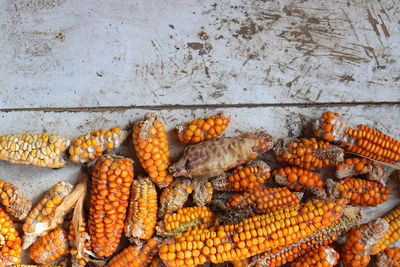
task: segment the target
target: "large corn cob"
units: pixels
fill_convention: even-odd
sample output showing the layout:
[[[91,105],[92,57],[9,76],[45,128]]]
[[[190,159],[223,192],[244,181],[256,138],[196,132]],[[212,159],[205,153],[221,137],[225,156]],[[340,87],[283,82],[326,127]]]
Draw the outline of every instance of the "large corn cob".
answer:
[[[49,231],[55,228],[63,222],[65,214],[63,214],[57,218],[53,218],[56,209],[61,203],[66,196],[72,191],[73,187],[71,184],[65,181],[61,181],[56,184],[49,190],[44,197],[29,213],[23,226],[24,235],[22,248],[26,249],[37,240],[38,237],[46,235]]]
[[[17,186],[14,185],[1,180],[0,181],[0,202],[6,209],[10,214],[19,220],[24,220],[27,216],[31,208],[31,202],[23,193],[19,191]]]
[[[175,179],[168,187],[163,190],[160,196],[160,207],[158,213],[158,218],[163,218],[165,214],[170,214],[176,211],[184,205],[188,198],[189,194],[191,194],[193,190],[192,181],[189,179]]]
[[[10,266],[18,264],[22,261],[20,260],[22,250],[21,245],[21,239],[18,233],[14,227],[13,223],[7,214],[0,208],[0,265],[2,264],[5,266]]]
[[[159,118],[155,113],[147,113],[144,118],[144,120],[140,120],[135,123],[133,130],[133,141],[136,152],[142,166],[149,175],[150,179],[160,188],[166,187],[173,180],[172,175],[168,173],[168,168],[170,165],[170,154],[166,132],[163,124]]]
[[[366,174],[366,178],[369,180],[381,181],[385,174],[385,169],[379,164],[370,160],[363,158],[348,158],[343,162],[336,166],[336,172],[335,174],[336,178],[340,179],[348,177],[351,177],[359,175]]]
[[[68,148],[70,141],[64,137],[54,134],[46,134],[48,133],[38,134],[25,133],[21,134],[0,135],[0,159],[15,163],[28,164],[51,168],[58,168],[63,167],[66,163],[64,156],[64,151]]]
[[[400,161],[400,142],[378,131],[361,124],[356,127],[358,128],[352,128],[350,124],[337,113],[328,112],[322,113],[321,120],[317,120],[314,125],[314,131],[315,135],[323,138],[323,139],[337,143],[348,151],[373,159],[389,163],[394,163]]]
[[[390,247],[381,252],[377,255],[377,259],[375,267],[400,267],[400,248],[396,247]]]
[[[385,233],[384,237],[379,240],[378,244],[375,245],[371,253],[373,255],[377,254],[385,249],[391,244],[395,242],[400,239],[400,206],[398,206],[388,214],[382,218],[389,224],[389,228],[387,232]]]
[[[95,131],[89,132],[85,134],[78,137],[74,138],[69,149],[70,159],[75,162],[84,163],[91,161],[101,156],[105,152],[111,152],[115,148],[119,147],[128,136],[128,132],[120,129],[116,127],[112,127],[107,131],[102,129]]]
[[[133,163],[131,159],[113,155],[102,155],[96,162],[93,171],[91,186],[91,195],[89,221],[89,229],[93,250],[98,258],[108,257],[114,253],[119,243],[122,234],[129,201],[130,187],[133,181],[134,172]]]
[[[89,255],[85,253],[84,255],[80,255],[79,250],[75,245],[76,244],[75,240],[76,236],[73,224],[71,222],[69,230],[68,239],[70,247],[70,252],[72,256],[74,262],[76,262],[79,266],[83,266],[87,264],[89,260]],[[86,222],[82,222],[82,224],[78,229],[82,237],[84,235],[88,235],[88,232],[87,226]],[[88,238],[83,238],[84,250],[91,251],[92,251],[92,247],[89,239],[88,236],[86,237]]]
[[[207,205],[211,203],[213,197],[214,189],[212,185],[208,180],[209,179],[196,179],[192,181],[192,183],[194,191],[192,196],[193,198],[194,203],[198,206],[203,206]]]
[[[199,118],[194,120],[190,122],[185,122],[181,124],[176,127],[178,133],[178,137],[181,142],[186,143],[190,143],[192,144],[201,142],[215,137],[220,136],[227,127],[231,119],[229,115],[225,113],[219,113],[219,114],[207,117],[208,118]]]
[[[157,221],[157,212],[158,208],[157,203],[157,193],[156,189],[154,185],[149,178],[145,177],[140,177],[134,181],[132,187],[131,192],[130,203],[127,218],[125,224],[124,231],[126,236],[129,237],[138,238],[146,240],[150,239],[154,232]]]

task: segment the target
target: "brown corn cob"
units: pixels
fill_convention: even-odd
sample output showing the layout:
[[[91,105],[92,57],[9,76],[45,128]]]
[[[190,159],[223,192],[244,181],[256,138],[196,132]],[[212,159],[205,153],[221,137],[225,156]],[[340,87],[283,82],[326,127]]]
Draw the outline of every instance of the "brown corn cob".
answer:
[[[101,156],[105,152],[109,153],[115,148],[119,147],[124,141],[128,137],[128,132],[116,127],[112,127],[107,131],[102,129],[95,131],[89,132],[85,134],[78,137],[74,138],[69,149],[70,159],[75,162],[84,163],[91,161]]]
[[[381,252],[377,255],[377,259],[375,267],[400,267],[400,248],[394,247],[390,247]]]
[[[119,243],[122,234],[129,201],[130,187],[133,181],[134,172],[133,163],[131,159],[113,155],[102,155],[96,162],[93,171],[91,186],[91,195],[89,219],[89,229],[92,247],[95,254],[100,258],[111,256],[115,251]]]
[[[68,239],[70,247],[70,252],[74,261],[79,265],[83,266],[87,264],[89,260],[89,255],[85,253],[83,256],[78,253],[78,249],[75,245],[75,241],[74,243],[76,237],[74,227],[72,223],[71,222],[69,230]],[[86,235],[88,235],[88,231],[86,222],[82,222],[82,224],[78,229],[81,234],[81,236]],[[88,251],[92,251],[92,247],[90,242],[88,239],[90,238],[86,238],[84,241],[84,245],[86,250]]]
[[[63,222],[65,214],[63,214],[57,218],[53,218],[56,209],[61,203],[66,196],[72,191],[73,187],[71,184],[65,181],[61,181],[56,184],[49,190],[44,197],[30,212],[27,217],[22,229],[24,231],[22,248],[26,249],[36,241],[39,236],[45,236],[50,231],[55,228]]]
[[[149,178],[145,177],[140,177],[134,181],[132,187],[131,192],[130,203],[127,218],[125,222],[124,230],[126,237],[138,238],[146,240],[150,239],[154,232],[157,221],[157,212],[158,208],[157,203],[157,193],[156,189],[154,185]]]
[[[395,242],[400,239],[400,206],[398,206],[388,214],[382,218],[389,224],[389,228],[388,230],[385,234],[383,238],[380,239],[377,245],[375,245],[371,253],[373,255],[374,255],[384,250],[391,244]]]
[[[133,141],[136,153],[142,166],[149,175],[150,178],[158,187],[163,188],[173,181],[172,175],[168,173],[168,168],[170,165],[170,154],[166,132],[163,124],[158,116],[154,113],[147,113],[144,118],[144,120],[140,120],[135,123],[133,130]]]
[[[196,179],[192,181],[193,189],[193,199],[194,203],[198,206],[204,206],[210,204],[212,200],[213,196],[214,189],[212,185],[208,180],[209,179]]]
[[[374,207],[386,201],[390,192],[390,188],[376,181],[366,180],[357,178],[347,177],[349,178],[341,179],[338,183],[330,179],[327,180],[327,186],[328,192],[331,197],[338,197],[343,198],[347,200],[347,204],[351,205],[372,206]]]
[[[68,148],[70,141],[64,137],[54,134],[46,134],[48,133],[38,134],[25,133],[19,134],[0,135],[0,159],[15,163],[26,164],[31,164],[44,167],[53,168],[58,168],[63,167],[66,163],[64,157],[64,151]]]
[[[21,239],[18,233],[14,227],[13,223],[7,214],[0,207],[0,265],[9,266],[18,264],[22,261],[20,260],[22,250],[21,245]]]
[[[175,179],[168,187],[163,190],[160,196],[160,207],[158,212],[158,216],[161,220],[166,214],[170,214],[176,211],[184,205],[188,198],[189,194],[191,194],[193,190],[192,183],[190,179]]]
[[[307,251],[304,255],[297,260],[297,262],[291,264],[290,267],[320,267],[318,266],[325,267],[332,267],[337,264],[339,257],[339,253],[331,247],[329,246],[322,246],[318,245],[316,246],[315,246],[311,249]]]
[[[250,189],[259,187],[263,183],[270,177],[270,168],[264,161],[258,160],[248,164],[239,166],[229,173],[224,174],[218,177],[212,181],[213,188],[218,191],[244,191]]]
[[[161,245],[162,239],[155,237],[148,240],[145,244],[141,245],[132,245],[125,249],[110,260],[106,266],[109,267],[123,267],[127,266],[134,267],[139,267],[148,266],[151,262],[153,258],[157,253],[159,244]]]
[[[295,165],[302,168],[311,170],[317,168],[324,168],[336,165],[344,160],[344,154],[343,149],[323,141],[318,141],[314,138],[307,139],[303,138],[299,139],[293,138],[288,138],[284,139],[279,139],[275,145],[274,150],[276,157],[278,161],[285,161],[292,165]]]
[[[337,143],[348,151],[376,160],[389,163],[394,163],[400,161],[400,142],[378,131],[361,124],[356,127],[358,128],[352,128],[350,124],[337,113],[333,113],[329,111],[322,113],[321,120],[317,120],[314,125],[314,131],[315,135],[321,137],[326,140]]]
[[[197,143],[220,136],[227,127],[230,121],[230,116],[226,113],[219,113],[219,114],[207,117],[208,118],[199,118],[194,120],[190,122],[185,122],[181,124],[176,127],[178,134],[178,138],[181,142],[186,143],[192,144]]]
[[[27,216],[32,206],[31,202],[23,193],[19,191],[17,186],[14,185],[1,180],[0,181],[0,202],[6,209],[10,214],[19,220],[24,220]]]

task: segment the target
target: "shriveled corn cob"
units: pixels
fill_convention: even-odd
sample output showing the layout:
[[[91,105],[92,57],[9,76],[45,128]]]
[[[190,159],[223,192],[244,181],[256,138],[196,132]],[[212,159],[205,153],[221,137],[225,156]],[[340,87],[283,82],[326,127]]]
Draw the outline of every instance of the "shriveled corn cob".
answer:
[[[354,128],[344,119],[339,114],[328,111],[323,113],[320,120],[317,120],[314,125],[314,131],[315,135],[321,137],[326,140],[337,143],[348,151],[376,160],[389,163],[394,163],[400,161],[400,142],[378,131],[361,124]]]
[[[376,163],[374,163],[370,160],[363,158],[346,158],[345,161],[337,165],[335,174],[336,178],[341,179],[343,178],[366,174],[367,175],[367,179],[380,181],[384,175],[384,171],[383,167]]]
[[[219,113],[219,114],[211,116],[204,118],[199,118],[194,120],[190,122],[185,122],[181,124],[176,127],[178,134],[178,138],[181,142],[186,143],[190,143],[192,144],[197,143],[220,136],[227,127],[230,121],[230,116],[226,113]]]
[[[0,179],[0,202],[6,209],[10,214],[19,220],[24,220],[27,216],[31,208],[31,202],[22,192],[18,190],[18,187],[12,184],[6,182]]]
[[[385,234],[374,247],[371,253],[373,255],[377,254],[385,249],[391,244],[395,242],[400,239],[400,206],[398,206],[388,214],[386,216],[382,217],[389,225],[389,229],[388,230]]]
[[[75,245],[75,239],[76,237],[74,227],[72,223],[71,222],[68,235],[68,239],[70,247],[70,252],[74,261],[77,262],[78,265],[83,266],[87,264],[89,260],[89,255],[85,253],[84,255],[80,255],[78,249]],[[81,236],[86,235],[88,235],[88,231],[86,222],[82,222],[82,224],[78,229],[81,235]],[[86,238],[83,242],[85,251],[86,250],[91,252],[92,248],[89,238]]]
[[[264,162],[260,160],[255,161],[245,165],[241,165],[237,167],[232,171],[228,173],[222,175],[218,177],[212,181],[213,188],[218,191],[244,191],[250,189],[259,187],[262,184],[270,177],[270,167]]]
[[[209,179],[196,179],[192,181],[193,188],[194,190],[193,195],[193,199],[194,203],[198,206],[203,206],[207,205],[211,203],[213,197],[214,189],[212,185],[208,180]]]
[[[284,139],[279,139],[273,148],[278,161],[284,161],[302,168],[311,170],[317,168],[324,168],[336,165],[344,160],[344,153],[342,149],[327,142],[322,141],[318,141],[314,138],[307,139],[303,138],[299,139],[293,138],[288,138]]]
[[[400,248],[396,247],[390,247],[381,252],[377,255],[377,259],[375,267],[400,267]]]
[[[89,132],[85,134],[78,137],[74,138],[69,149],[70,159],[75,162],[84,163],[91,161],[101,156],[105,152],[109,153],[115,148],[119,147],[124,141],[128,137],[128,132],[117,127],[113,127],[108,130],[101,129],[96,131]]]
[[[49,190],[41,201],[31,210],[26,219],[22,229],[24,231],[22,248],[26,249],[36,241],[39,236],[45,236],[51,230],[55,228],[62,223],[63,223],[65,214],[63,214],[57,218],[53,218],[56,209],[61,203],[66,196],[73,190],[73,186],[69,182],[61,181],[56,184]]]
[[[5,266],[13,266],[20,263],[21,259],[20,260],[22,250],[21,245],[21,239],[18,233],[14,227],[13,223],[7,214],[0,207],[0,265],[2,264]]]
[[[140,177],[134,181],[132,187],[131,192],[130,203],[127,217],[125,223],[124,230],[126,237],[138,238],[146,240],[150,239],[154,232],[157,221],[157,212],[158,208],[157,203],[157,192],[155,186],[148,177]]]
[[[131,159],[113,155],[102,155],[96,162],[93,171],[91,186],[91,195],[89,219],[89,229],[92,247],[95,254],[99,258],[111,256],[115,251],[119,243],[122,234],[129,201],[130,187],[133,181],[134,172],[133,163]]]
[[[189,179],[175,179],[168,187],[163,190],[160,196],[160,207],[158,213],[158,218],[163,218],[165,214],[170,214],[176,211],[184,205],[188,198],[189,194],[191,194],[193,190],[192,181]]]
[[[147,113],[144,118],[144,120],[140,120],[135,123],[133,130],[133,141],[136,153],[142,166],[149,175],[150,178],[158,187],[163,188],[173,181],[172,175],[168,173],[168,168],[170,165],[170,154],[166,132],[163,124],[158,116],[154,113]]]
[[[313,248],[309,250],[301,257],[294,263],[291,264],[290,267],[332,267],[337,264],[339,257],[339,253],[331,247],[329,246],[314,246]]]
[[[59,168],[64,166],[66,162],[64,158],[64,151],[68,148],[70,141],[64,137],[54,134],[49,134],[45,133],[41,134],[21,133],[23,134],[18,134],[0,135],[0,159],[15,163],[26,164],[31,164],[43,167],[54,168]]]
[[[357,178],[347,177],[349,178],[341,179],[338,183],[330,179],[327,180],[327,188],[328,192],[331,197],[338,197],[347,199],[347,204],[351,205],[372,206],[376,206],[386,201],[390,192],[390,188],[376,181],[366,180]]]
[[[67,233],[62,227],[58,227],[47,235],[42,237],[42,238],[34,243],[30,249],[30,258],[39,264],[47,264],[56,260],[65,255],[69,252]]]

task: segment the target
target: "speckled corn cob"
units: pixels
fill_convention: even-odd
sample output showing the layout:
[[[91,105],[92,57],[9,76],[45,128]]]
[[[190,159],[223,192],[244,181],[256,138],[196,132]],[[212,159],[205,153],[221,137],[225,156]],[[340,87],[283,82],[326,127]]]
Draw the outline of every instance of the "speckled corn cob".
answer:
[[[163,190],[160,196],[160,207],[158,212],[158,216],[161,220],[166,214],[170,214],[176,211],[184,205],[188,198],[189,194],[191,194],[193,190],[192,183],[190,179],[175,179],[168,187]]]
[[[21,245],[21,239],[18,233],[14,227],[13,223],[7,214],[0,208],[0,265],[2,264],[5,266],[13,266],[20,263],[21,259],[20,260],[22,250]]]
[[[375,267],[400,267],[400,248],[396,247],[390,247],[392,248],[387,248],[383,251],[378,254]]]
[[[129,237],[138,238],[146,240],[150,239],[154,232],[157,221],[157,212],[158,208],[157,203],[157,193],[156,189],[154,185],[149,178],[145,177],[140,177],[134,181],[132,187],[131,192],[130,203],[127,217],[125,223],[124,231],[126,236]]]
[[[336,178],[340,179],[348,177],[352,177],[358,175],[366,174],[366,178],[369,180],[381,181],[385,174],[385,169],[379,164],[370,160],[363,158],[346,158],[345,161],[337,165],[335,174]]]
[[[116,127],[112,127],[107,131],[102,129],[95,131],[89,132],[85,134],[78,137],[74,138],[69,149],[70,159],[75,162],[84,163],[91,161],[101,156],[105,152],[109,153],[115,148],[119,147],[122,142],[127,138],[129,132]]]
[[[218,177],[212,181],[213,188],[218,191],[244,191],[250,189],[259,187],[262,184],[270,177],[270,168],[264,161],[258,160],[245,165],[241,165],[237,167],[232,171]]]
[[[212,185],[208,180],[209,179],[196,179],[192,181],[193,192],[194,191],[192,196],[193,198],[194,203],[198,206],[203,206],[207,205],[211,203],[213,197],[214,189]]]
[[[390,163],[394,163],[400,161],[400,142],[378,131],[361,124],[354,128],[352,128],[350,124],[337,113],[333,113],[329,111],[323,113],[320,120],[316,121],[314,125],[314,131],[315,135],[321,137],[326,140],[337,143],[348,151],[370,158],[380,161]]]
[[[388,214],[386,216],[382,217],[389,225],[389,229],[388,230],[385,234],[374,247],[371,253],[373,255],[377,254],[385,249],[391,244],[395,242],[400,239],[400,206],[398,206]]]
[[[37,240],[37,237],[47,235],[48,231],[54,229],[64,221],[64,213],[58,218],[51,218],[54,214],[55,210],[61,203],[66,196],[72,191],[73,187],[71,184],[65,181],[61,181],[56,184],[49,190],[44,197],[29,213],[23,226],[24,235],[23,236],[23,243],[22,248],[26,249]],[[55,224],[51,225],[51,221],[55,221]]]
[[[186,143],[190,143],[192,144],[201,142],[215,137],[220,136],[227,127],[231,119],[229,115],[225,113],[219,113],[219,114],[211,116],[204,118],[199,118],[194,120],[190,122],[185,122],[181,124],[176,127],[178,134],[178,138],[181,142]]]
[[[64,137],[54,134],[46,134],[48,133],[38,134],[25,133],[21,134],[0,135],[0,159],[15,163],[26,164],[31,164],[44,167],[53,168],[58,168],[63,167],[66,163],[63,157],[64,155],[64,151],[68,148],[70,141]]]
[[[70,252],[74,261],[81,266],[83,266],[87,264],[89,260],[89,255],[85,253],[84,255],[80,255],[78,249],[75,245],[76,236],[73,224],[71,222],[69,230],[68,239],[70,246]],[[82,224],[78,229],[81,235],[88,234],[88,231],[86,222],[82,222]],[[85,239],[83,243],[84,243],[85,250],[89,251],[93,250],[90,241],[87,239]]]
[[[332,247],[328,246],[314,246],[313,248],[309,250],[301,257],[294,263],[291,264],[290,267],[333,267],[338,261],[339,257],[339,253],[335,251]]]
[[[166,132],[163,124],[158,116],[154,113],[147,113],[144,118],[144,120],[140,120],[135,123],[133,130],[133,141],[136,153],[142,166],[149,175],[150,178],[158,187],[163,188],[173,181],[172,175],[168,173],[168,168],[170,165],[170,154]]]
[[[31,208],[31,202],[23,193],[19,191],[17,186],[14,185],[1,180],[0,181],[0,202],[6,209],[10,214],[19,220],[24,220],[27,216]]]
[[[133,181],[134,172],[133,167],[133,162],[131,159],[113,155],[102,155],[96,162],[93,171],[91,183],[91,195],[89,219],[89,230],[94,253],[100,258],[111,256],[115,251],[119,243],[122,234],[129,201],[130,187]]]

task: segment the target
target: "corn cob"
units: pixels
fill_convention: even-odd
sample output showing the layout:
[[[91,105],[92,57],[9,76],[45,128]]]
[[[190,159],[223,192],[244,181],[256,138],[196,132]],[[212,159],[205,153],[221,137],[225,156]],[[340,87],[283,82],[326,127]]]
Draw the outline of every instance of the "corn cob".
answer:
[[[186,143],[192,144],[197,143],[220,136],[227,127],[231,119],[229,115],[225,113],[219,113],[219,114],[207,117],[208,118],[199,118],[194,120],[190,122],[185,122],[181,124],[176,127],[178,134],[178,138],[181,142]]]
[[[0,265],[2,264],[8,266],[19,264],[22,260],[20,259],[22,250],[21,245],[21,239],[18,233],[14,227],[13,223],[7,214],[0,208]]]
[[[133,163],[131,159],[113,155],[102,155],[96,162],[93,171],[91,186],[92,190],[91,195],[89,219],[89,231],[93,250],[98,258],[108,257],[114,253],[119,243],[123,231],[126,214],[129,201],[130,187],[133,181],[134,172]]]
[[[160,196],[160,207],[158,212],[158,216],[161,220],[166,214],[170,214],[176,211],[184,205],[188,198],[189,194],[192,194],[193,188],[192,181],[189,179],[175,179],[168,187],[163,190]]]
[[[84,163],[91,161],[101,156],[105,152],[109,153],[115,148],[119,147],[124,141],[128,137],[128,132],[116,127],[112,127],[107,131],[102,129],[95,131],[89,132],[85,134],[78,137],[74,138],[69,149],[70,159],[75,162]]]
[[[150,239],[143,245],[132,245],[125,249],[110,260],[106,266],[109,267],[123,267],[127,266],[134,267],[139,267],[148,266],[151,262],[153,258],[158,252],[158,247],[162,240],[159,238],[155,237]]]
[[[212,181],[213,188],[218,191],[244,191],[250,189],[259,187],[262,184],[270,177],[270,168],[264,161],[258,160],[248,164],[239,166],[229,173],[219,176]]]
[[[27,217],[22,229],[24,231],[22,248],[26,249],[36,241],[39,236],[43,236],[47,235],[48,231],[52,230],[62,223],[63,223],[65,214],[63,214],[57,218],[53,218],[56,209],[61,203],[66,196],[72,191],[73,187],[71,184],[65,181],[61,181],[56,184],[48,191],[44,197],[30,212]]]
[[[17,267],[31,267],[44,266],[42,265],[27,265],[23,264],[21,265],[17,265]],[[46,267],[62,267],[64,266],[50,265],[46,265]]]
[[[69,230],[68,239],[70,247],[70,252],[72,256],[74,263],[75,261],[78,265],[83,266],[87,264],[89,260],[89,255],[85,253],[84,255],[80,255],[78,249],[75,245],[75,240],[76,236],[73,224],[71,222]],[[88,231],[86,222],[83,222],[79,229],[78,229],[81,234],[81,236],[86,235],[88,235]],[[92,250],[91,244],[89,240],[88,236],[86,237],[84,241],[85,250],[90,251]]]
[[[127,237],[138,238],[146,240],[150,239],[154,232],[157,221],[157,193],[156,189],[154,185],[149,178],[145,177],[140,177],[134,181],[131,191],[130,203],[127,217],[124,228],[124,232]]]
[[[339,257],[339,253],[335,250],[329,246],[314,246],[314,247],[306,252],[302,257],[297,260],[297,262],[291,264],[290,267],[320,267],[318,266],[325,267],[332,267],[337,264]]]
[[[209,179],[196,179],[192,181],[193,188],[194,190],[193,195],[193,199],[194,203],[198,206],[204,206],[210,204],[212,200],[213,196],[214,189],[212,185],[208,180]]]
[[[378,131],[361,124],[353,129],[350,124],[337,113],[328,112],[322,113],[321,120],[317,120],[314,125],[314,131],[315,135],[321,137],[326,140],[337,143],[346,150],[372,159],[388,163],[394,163],[400,161],[400,142]]]
[[[166,132],[163,124],[159,118],[155,113],[147,113],[144,118],[144,120],[140,120],[135,123],[133,130],[133,141],[136,152],[142,166],[149,175],[150,178],[158,187],[163,188],[167,186],[171,183],[173,178],[171,174],[168,173],[168,168],[170,165],[170,154]]]
[[[160,256],[155,256],[157,257],[154,257],[149,266],[150,267],[165,267],[165,266],[159,257]]]
[[[377,181],[365,180],[358,178],[353,178],[349,177],[336,182],[330,179],[327,180],[327,184],[328,192],[331,197],[338,197],[347,199],[347,204],[351,205],[372,206],[374,207],[386,201],[390,192],[390,188],[381,184]]]
[[[175,176],[182,176],[190,178],[209,178],[223,174],[226,170],[231,169],[247,162],[255,158],[259,155],[271,149],[273,145],[273,138],[268,134],[264,132],[258,132],[254,133],[249,133],[236,137],[222,137],[205,141],[199,144],[192,145],[187,147],[183,155],[179,161],[173,164],[170,168],[171,173]]]
[[[324,168],[336,165],[344,160],[344,154],[343,149],[323,141],[318,141],[314,138],[307,139],[303,138],[299,139],[293,138],[288,138],[284,139],[279,139],[275,145],[274,149],[275,155],[278,161],[285,161],[292,165],[295,165],[302,168],[311,170],[317,168]]]
[[[232,267],[240,267],[247,266],[249,262],[248,259],[241,259],[243,260],[232,261],[231,263]]]
[[[390,244],[395,242],[400,239],[400,206],[398,206],[388,214],[382,218],[389,224],[389,228],[388,230],[385,234],[383,238],[380,239],[377,245],[375,245],[371,253],[373,255],[374,255],[386,249]]]
[[[64,157],[64,151],[68,148],[70,141],[64,137],[54,134],[46,134],[48,133],[38,134],[25,133],[21,134],[0,135],[0,159],[15,163],[26,164],[31,164],[44,167],[53,168],[58,168],[63,167],[66,163]]]
[[[244,209],[249,210],[250,214],[262,214],[273,210],[279,208],[291,205],[300,203],[300,199],[296,194],[289,191],[285,186],[281,188],[255,188],[246,192],[242,194],[238,194],[234,195],[228,199],[225,203],[227,207],[234,207],[240,209]]]
[[[17,186],[14,185],[1,180],[0,181],[0,202],[6,209],[10,214],[19,220],[24,220],[27,216],[31,208],[31,202],[23,193],[19,191]]]
[[[391,248],[386,248],[384,251],[380,252],[377,256],[377,261],[375,267],[400,267],[400,248],[394,247],[389,247]]]

